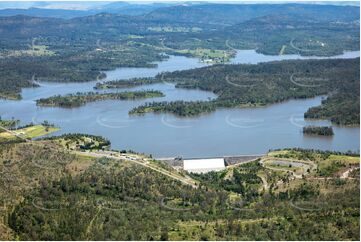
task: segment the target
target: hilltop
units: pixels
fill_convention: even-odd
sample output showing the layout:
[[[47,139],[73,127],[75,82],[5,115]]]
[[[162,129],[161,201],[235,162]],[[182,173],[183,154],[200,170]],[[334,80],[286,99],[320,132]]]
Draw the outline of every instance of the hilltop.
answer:
[[[103,142],[100,137],[78,135],[66,135],[48,140],[7,144],[0,144],[1,192],[0,228],[1,239],[44,240],[224,240],[359,240],[359,159],[358,155],[295,149],[274,151],[259,159],[243,164],[229,166],[226,170],[204,174],[189,174],[153,159],[149,156],[127,151],[106,151],[86,144]]]

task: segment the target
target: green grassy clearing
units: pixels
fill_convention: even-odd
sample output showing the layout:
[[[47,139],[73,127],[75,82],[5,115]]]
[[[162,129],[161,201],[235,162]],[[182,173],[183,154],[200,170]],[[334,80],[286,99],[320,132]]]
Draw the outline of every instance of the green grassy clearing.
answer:
[[[59,128],[55,127],[46,127],[42,125],[35,125],[33,126],[32,126],[16,130],[13,130],[13,132],[25,138],[30,138],[30,139],[38,137],[55,132],[59,130]],[[3,132],[1,133],[0,134],[0,139],[6,139],[10,140],[15,139],[17,138],[12,134],[8,132]]]

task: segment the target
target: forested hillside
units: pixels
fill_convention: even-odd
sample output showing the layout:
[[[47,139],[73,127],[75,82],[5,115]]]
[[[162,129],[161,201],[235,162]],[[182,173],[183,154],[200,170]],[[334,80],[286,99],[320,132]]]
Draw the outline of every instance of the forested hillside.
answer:
[[[147,158],[148,162],[140,165],[125,157],[132,156],[138,162],[143,162],[141,156],[126,153],[118,159],[120,152],[113,152],[113,157],[91,157],[89,153],[64,150],[63,137],[69,141],[73,138],[79,139],[81,135],[68,135],[54,140],[11,144],[0,144],[0,164],[1,172],[0,181],[1,201],[0,239],[38,240],[359,240],[359,173],[354,169],[347,178],[339,179],[336,174],[360,163],[357,156],[306,150],[286,150],[271,152],[268,156],[243,165],[230,167],[223,171],[200,175],[190,174],[197,183],[197,187],[186,185],[157,171],[165,169],[172,174],[182,177],[186,175],[177,172],[167,165]],[[317,164],[318,169],[313,168],[306,171],[291,165],[275,166],[270,163],[273,159],[286,161],[288,156],[296,160],[305,160],[306,164]],[[327,172],[330,179],[313,179],[320,172]],[[301,170],[304,174],[304,179],[295,178]]]
[[[359,18],[359,13],[356,7],[349,6],[345,7],[328,5],[287,4],[216,4],[199,4],[201,5],[185,6],[175,6],[157,9],[148,14],[145,15],[147,19],[166,21],[173,18],[180,22],[209,23],[229,25],[235,24],[247,21],[254,18],[270,15],[277,15],[282,14],[291,16],[297,14],[304,18],[311,18],[320,21],[352,21]]]

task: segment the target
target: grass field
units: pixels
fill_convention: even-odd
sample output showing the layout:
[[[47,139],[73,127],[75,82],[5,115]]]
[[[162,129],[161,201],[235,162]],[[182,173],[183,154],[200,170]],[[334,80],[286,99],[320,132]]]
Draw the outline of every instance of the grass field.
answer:
[[[305,172],[303,167],[297,167],[292,165],[292,163],[289,164],[291,165],[283,164],[273,163],[273,161],[269,161],[265,163],[265,167],[268,167],[281,170],[290,171],[294,172],[298,175],[301,175]]]
[[[281,48],[280,53],[279,51],[279,55],[283,55],[287,46],[285,45],[284,44]]]
[[[68,164],[67,164],[66,168],[69,172],[71,175],[75,175],[79,173],[83,172],[96,162],[96,159],[92,157],[85,155],[81,155],[77,154],[74,160],[73,160]]]
[[[48,134],[55,132],[59,130],[59,128],[53,127],[46,127],[42,125],[36,125],[32,126],[16,130],[12,131],[25,138],[30,138],[30,139],[34,138]],[[1,133],[0,134],[0,140],[3,139],[9,139],[9,140],[17,138],[12,134],[11,134],[8,132],[3,132]]]
[[[216,50],[208,49],[199,48],[192,50],[193,49],[175,50],[178,54],[183,54],[193,56],[201,59],[202,62],[213,63],[220,63],[227,62],[236,54],[232,51]]]
[[[346,171],[349,167],[353,166],[351,167],[359,166],[359,161],[360,161],[359,157],[353,157],[342,155],[330,155],[327,159],[318,161],[317,163],[318,165],[319,174],[322,176],[330,176],[341,173],[341,172]]]

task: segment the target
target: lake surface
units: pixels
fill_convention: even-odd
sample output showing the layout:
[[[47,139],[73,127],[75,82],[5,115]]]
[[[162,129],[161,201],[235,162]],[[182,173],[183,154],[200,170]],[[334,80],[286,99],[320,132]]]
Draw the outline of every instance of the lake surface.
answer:
[[[309,56],[302,56],[294,54],[282,55],[266,55],[258,53],[254,50],[239,50],[241,51],[237,51],[237,53],[235,57],[231,62],[237,64],[237,63],[246,64],[256,64],[262,62],[276,61],[285,60],[306,59],[342,59],[355,58],[360,57],[360,51],[349,51],[342,53],[344,54],[329,57]]]
[[[307,125],[332,125],[327,121],[304,121],[303,116],[304,112],[310,107],[319,105],[323,97],[301,100],[293,100],[260,108],[232,109],[221,109],[213,113],[194,118],[180,118],[167,114],[148,114],[144,116],[129,117],[128,111],[134,107],[152,101],[195,100],[208,100],[216,97],[213,93],[197,90],[178,89],[171,83],[162,83],[132,88],[105,91],[117,91],[155,89],[164,92],[165,97],[136,101],[116,101],[112,100],[90,103],[85,106],[72,109],[37,107],[35,103],[36,99],[47,97],[58,94],[62,95],[77,92],[93,91],[95,82],[62,84],[56,83],[41,83],[41,88],[26,88],[22,90],[23,101],[0,100],[0,116],[5,119],[11,118],[20,119],[22,125],[30,122],[39,123],[45,120],[55,124],[62,129],[55,134],[74,132],[101,135],[109,139],[114,149],[129,149],[154,155],[156,157],[172,157],[176,156],[191,157],[205,157],[229,155],[254,154],[264,153],[271,149],[291,147],[296,147],[344,151],[350,150],[355,151],[359,150],[360,131],[359,127],[350,128],[334,126],[334,137],[311,137],[302,135],[302,126]],[[158,68],[119,68],[113,71],[106,72],[107,76],[106,80],[122,79],[138,77],[150,77],[164,71],[174,71],[207,66],[196,59],[177,56],[172,56],[166,61],[158,63]],[[232,63],[255,63],[286,59],[302,59],[309,58],[296,55],[270,56],[259,54],[252,50],[243,50],[238,52]],[[359,51],[345,53],[337,58],[348,58],[359,57]]]

